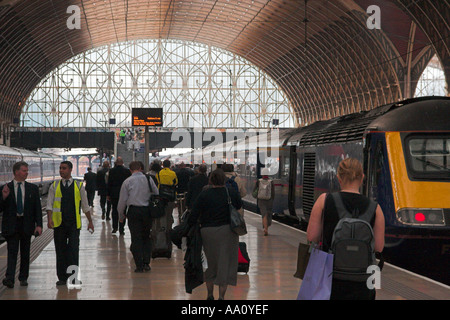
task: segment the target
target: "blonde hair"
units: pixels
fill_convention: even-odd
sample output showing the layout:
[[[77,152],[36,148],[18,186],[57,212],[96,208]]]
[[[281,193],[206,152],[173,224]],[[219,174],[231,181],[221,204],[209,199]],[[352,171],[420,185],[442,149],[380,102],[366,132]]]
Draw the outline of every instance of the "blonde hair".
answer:
[[[363,169],[362,165],[360,161],[354,158],[346,158],[339,163],[339,166],[337,172],[338,177],[345,183],[351,183],[356,180],[360,180],[363,176]]]

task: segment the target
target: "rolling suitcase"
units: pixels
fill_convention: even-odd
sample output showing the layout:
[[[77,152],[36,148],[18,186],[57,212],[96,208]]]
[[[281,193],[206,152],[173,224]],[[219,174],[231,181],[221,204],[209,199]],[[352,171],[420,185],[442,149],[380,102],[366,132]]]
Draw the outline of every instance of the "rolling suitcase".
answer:
[[[170,236],[170,230],[167,219],[167,215],[165,215],[160,218],[153,219],[152,224],[151,236],[152,242],[152,259],[156,258],[161,257],[171,258],[172,248],[172,242]]]
[[[249,269],[250,259],[247,251],[247,247],[245,242],[239,242],[238,262],[238,272],[243,272],[248,273]]]

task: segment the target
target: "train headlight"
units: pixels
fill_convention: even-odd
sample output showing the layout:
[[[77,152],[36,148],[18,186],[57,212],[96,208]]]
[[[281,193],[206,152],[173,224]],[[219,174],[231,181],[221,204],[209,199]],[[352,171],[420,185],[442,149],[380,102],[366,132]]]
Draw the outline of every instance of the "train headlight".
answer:
[[[426,209],[406,208],[402,208],[397,213],[397,217],[400,222],[405,224],[412,225],[437,226],[445,226],[445,222],[443,209]]]

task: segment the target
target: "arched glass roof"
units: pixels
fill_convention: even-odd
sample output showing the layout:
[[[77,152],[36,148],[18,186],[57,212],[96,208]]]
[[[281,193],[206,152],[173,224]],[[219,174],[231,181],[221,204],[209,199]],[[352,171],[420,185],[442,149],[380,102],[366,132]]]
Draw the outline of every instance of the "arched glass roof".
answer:
[[[198,127],[217,128],[261,128],[272,127],[275,120],[279,127],[295,127],[294,115],[284,94],[267,74],[238,55],[211,46],[176,40],[158,40],[138,40],[108,45],[90,50],[75,56],[52,71],[37,85],[27,100],[21,115],[21,122],[26,127],[131,127],[131,108],[163,108],[164,120],[164,128],[194,128]],[[110,119],[115,119],[115,125],[110,125]]]

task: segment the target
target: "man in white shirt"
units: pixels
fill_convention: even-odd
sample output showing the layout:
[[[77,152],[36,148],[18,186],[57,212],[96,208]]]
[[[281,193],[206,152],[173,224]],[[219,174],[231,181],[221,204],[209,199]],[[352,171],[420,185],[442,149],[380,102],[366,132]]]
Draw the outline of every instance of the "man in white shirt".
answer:
[[[132,161],[129,166],[132,175],[125,180],[122,185],[120,191],[120,195],[118,205],[118,211],[121,223],[126,217],[128,220],[128,225],[131,235],[131,249],[136,266],[135,272],[139,272],[150,271],[151,243],[150,235],[151,225],[151,219],[148,206],[151,194],[159,195],[159,191],[154,182],[143,174],[144,166],[141,161]],[[127,206],[129,210],[125,213]]]
[[[79,240],[81,225],[81,210],[84,212],[88,220],[88,228],[92,233],[94,229],[86,192],[82,183],[73,179],[71,175],[73,164],[69,161],[63,161],[60,165],[60,175],[62,179],[53,183],[50,187],[47,200],[47,207],[48,227],[54,229],[54,239],[56,255],[57,271],[58,280],[56,285],[66,285],[67,280],[74,270],[68,272],[68,267],[72,267],[78,268],[79,264]]]

